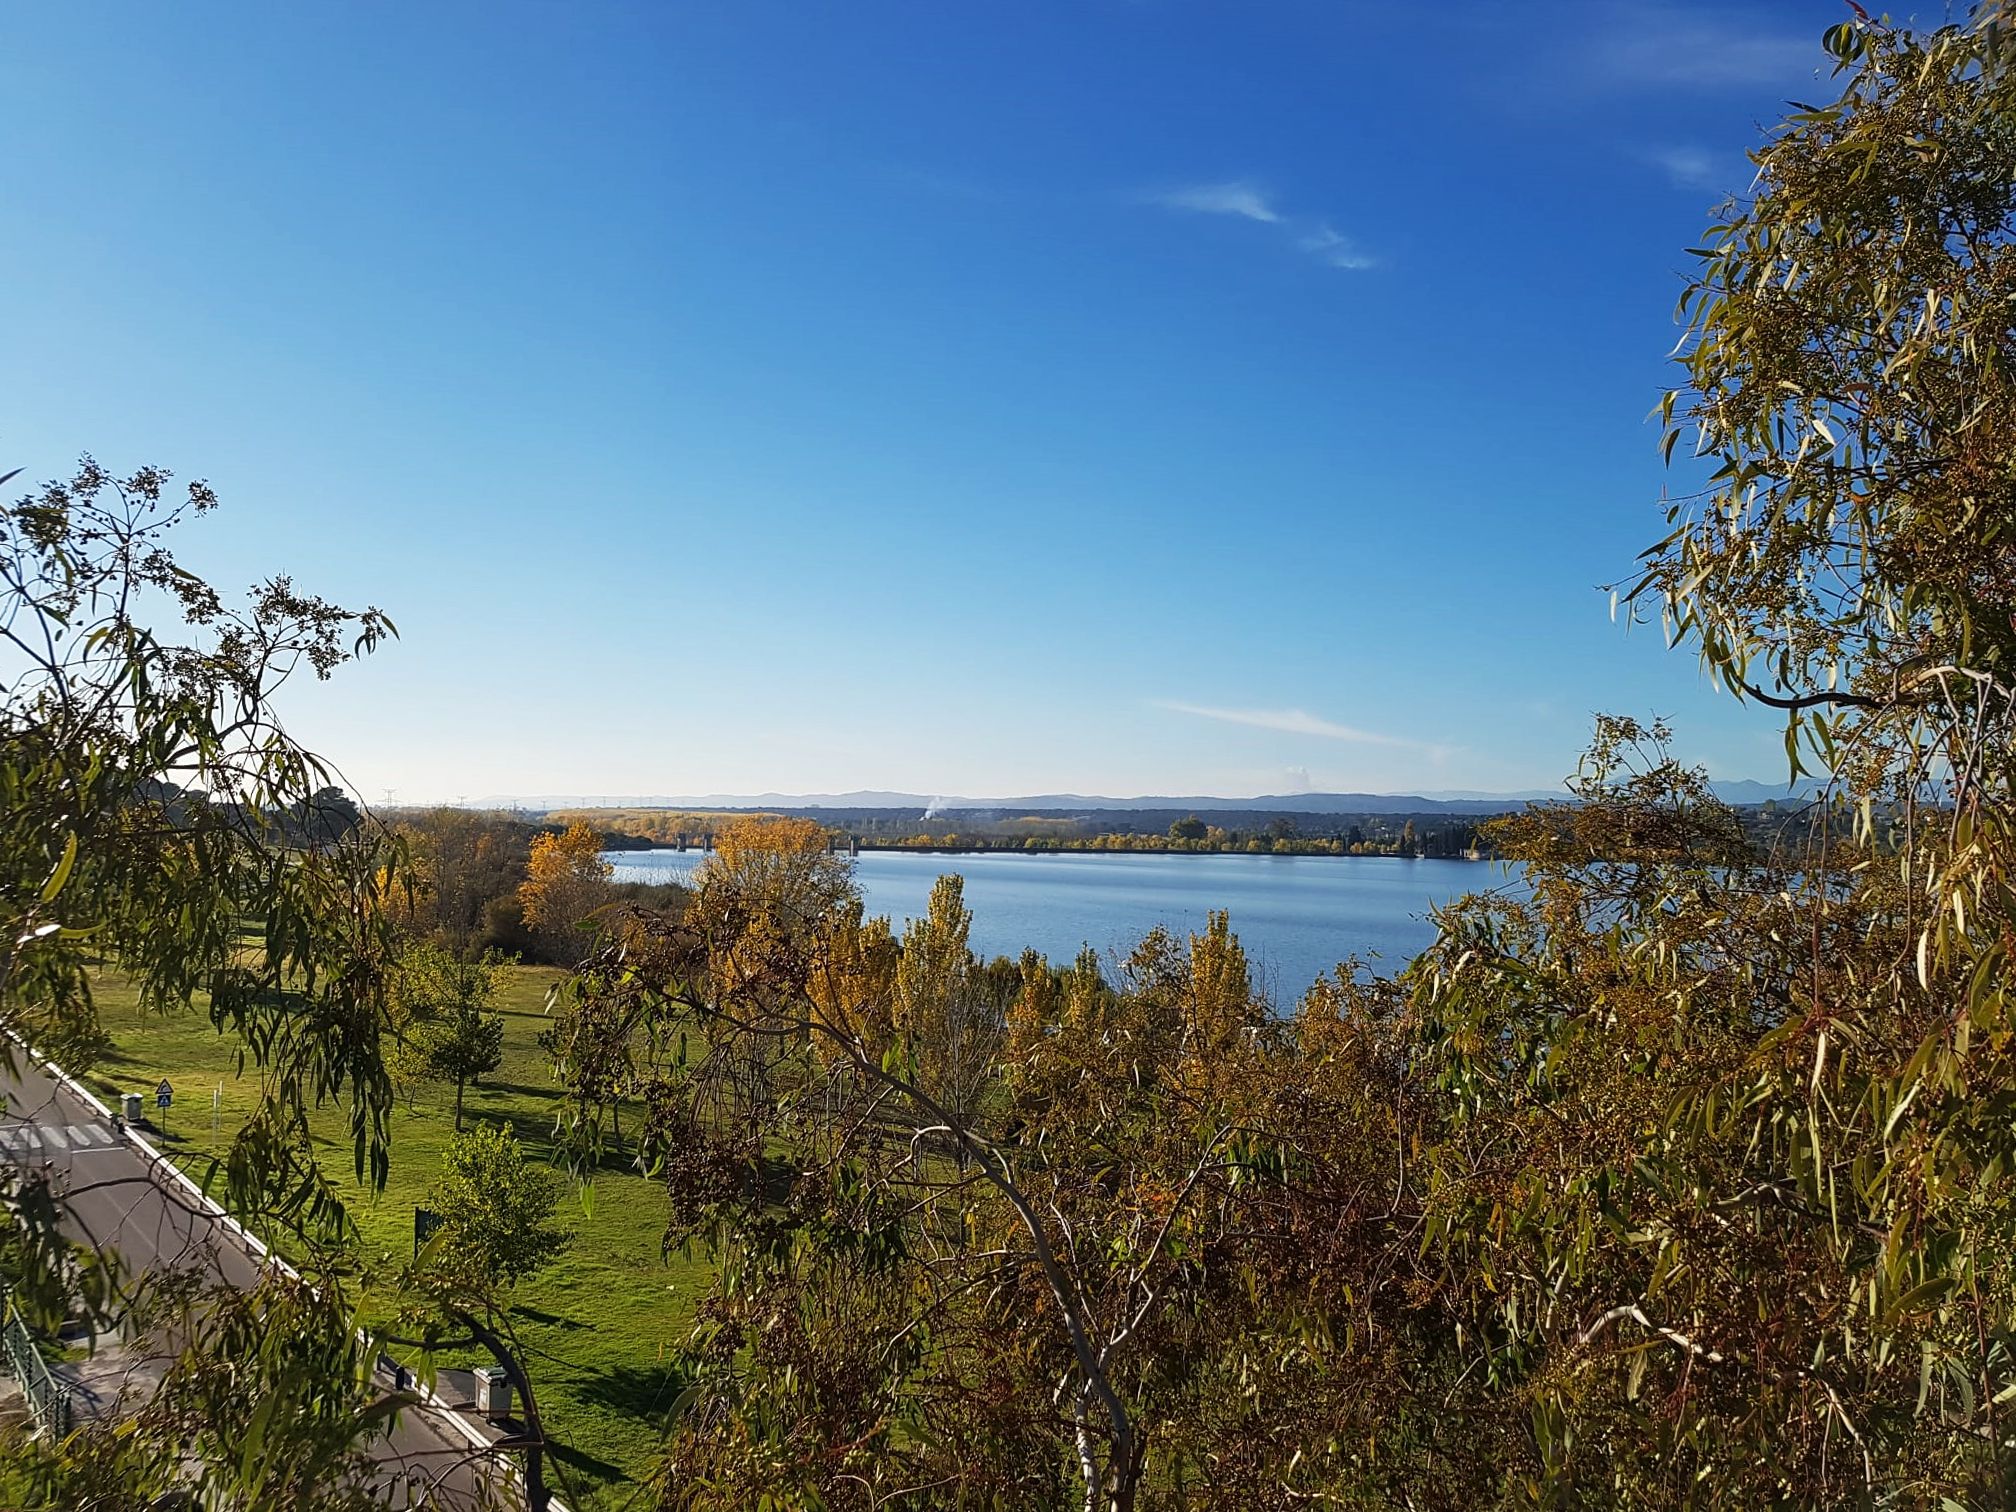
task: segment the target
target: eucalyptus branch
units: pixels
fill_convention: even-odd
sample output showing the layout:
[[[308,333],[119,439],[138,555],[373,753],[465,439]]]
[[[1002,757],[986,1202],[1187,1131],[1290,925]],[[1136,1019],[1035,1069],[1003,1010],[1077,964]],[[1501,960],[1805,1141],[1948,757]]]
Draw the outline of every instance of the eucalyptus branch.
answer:
[[[943,1126],[1015,1212],[1030,1240],[1046,1283],[1059,1309],[1085,1387],[1098,1401],[1110,1427],[1114,1462],[1124,1467],[1133,1461],[1134,1432],[1131,1417],[1108,1378],[1101,1352],[1093,1342],[1084,1299],[1058,1261],[1044,1225],[1030,1198],[1013,1178],[1006,1159],[992,1143],[979,1136],[913,1082],[895,1076],[870,1057],[860,1043],[812,1016],[776,1021],[767,1026],[752,1025],[730,1011],[688,997],[686,1005],[697,1012],[714,1014],[725,1022],[774,1038],[818,1034],[827,1039],[863,1076],[911,1102],[936,1124]]]
[[[1770,707],[1796,712],[1815,707],[1849,707],[1872,710],[1887,707],[1887,701],[1856,694],[1831,690],[1788,698],[1767,693],[1746,680],[1739,677],[1733,679],[1744,694]]]

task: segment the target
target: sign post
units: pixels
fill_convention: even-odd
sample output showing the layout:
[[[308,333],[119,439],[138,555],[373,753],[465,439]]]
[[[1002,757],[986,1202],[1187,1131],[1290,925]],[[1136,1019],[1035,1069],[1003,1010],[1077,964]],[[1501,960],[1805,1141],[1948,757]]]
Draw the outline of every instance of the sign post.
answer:
[[[162,1113],[162,1127],[165,1134],[167,1126],[166,1114],[172,1103],[173,1097],[173,1089],[169,1080],[164,1077],[155,1089],[155,1100],[157,1108]]]

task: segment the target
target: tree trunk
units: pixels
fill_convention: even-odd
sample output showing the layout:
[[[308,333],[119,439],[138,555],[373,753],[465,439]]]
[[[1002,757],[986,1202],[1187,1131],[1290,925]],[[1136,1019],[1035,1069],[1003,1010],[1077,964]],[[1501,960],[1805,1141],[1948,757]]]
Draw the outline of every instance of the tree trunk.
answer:
[[[1100,1512],[1101,1478],[1089,1428],[1087,1391],[1081,1387],[1074,1404],[1074,1437],[1084,1488],[1084,1512]]]
[[[552,1497],[544,1479],[544,1456],[546,1445],[542,1419],[527,1373],[499,1335],[469,1314],[457,1310],[456,1314],[504,1370],[518,1396],[526,1429],[524,1448],[524,1473],[525,1495],[528,1512],[549,1512]]]
[[[463,1128],[463,1108],[465,1080],[458,1077],[455,1110],[455,1132],[460,1133]]]

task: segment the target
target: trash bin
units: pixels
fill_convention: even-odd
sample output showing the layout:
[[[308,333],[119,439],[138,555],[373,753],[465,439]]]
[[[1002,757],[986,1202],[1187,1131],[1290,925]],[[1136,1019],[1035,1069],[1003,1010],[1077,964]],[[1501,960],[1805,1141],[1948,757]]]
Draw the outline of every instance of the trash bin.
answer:
[[[122,1097],[124,1119],[129,1125],[144,1121],[144,1097],[142,1093],[127,1092]]]
[[[489,1421],[495,1422],[510,1417],[512,1388],[507,1374],[501,1367],[480,1367],[474,1372],[476,1408]]]

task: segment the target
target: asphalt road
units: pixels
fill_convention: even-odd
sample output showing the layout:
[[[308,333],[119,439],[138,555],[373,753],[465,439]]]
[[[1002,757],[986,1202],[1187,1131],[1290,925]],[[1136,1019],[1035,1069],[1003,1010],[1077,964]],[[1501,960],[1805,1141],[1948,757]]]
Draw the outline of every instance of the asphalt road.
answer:
[[[104,1115],[15,1046],[13,1072],[0,1063],[0,1089],[6,1100],[0,1118],[0,1157],[47,1168],[61,1197],[73,1238],[96,1248],[116,1250],[131,1273],[143,1274],[165,1267],[198,1267],[242,1290],[257,1285],[263,1263],[235,1227],[113,1130]],[[498,1503],[522,1505],[517,1484],[499,1461],[479,1451],[443,1409],[423,1405],[401,1413],[390,1434],[376,1442],[385,1506],[396,1508],[472,1509]]]

